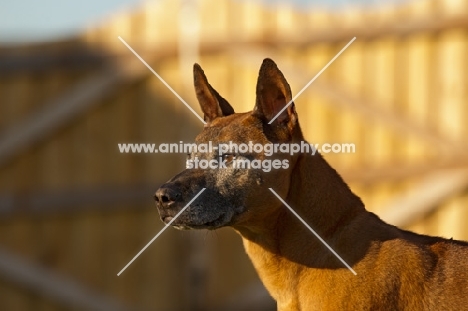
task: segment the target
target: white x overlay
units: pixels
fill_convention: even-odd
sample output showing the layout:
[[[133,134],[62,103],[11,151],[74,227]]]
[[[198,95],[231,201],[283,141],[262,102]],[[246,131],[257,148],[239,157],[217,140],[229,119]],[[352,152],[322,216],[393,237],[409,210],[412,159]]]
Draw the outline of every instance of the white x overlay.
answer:
[[[338,254],[321,238],[319,234],[317,234],[300,216],[282,199],[272,188],[268,188],[296,217],[321,241],[339,260],[355,275],[357,275],[357,274]]]
[[[118,39],[142,62],[165,86],[204,124],[207,124],[183,98],[154,70],[148,64],[143,58],[130,47],[124,39],[118,36]],[[356,38],[355,36],[352,40],[336,54],[307,84],[285,105],[269,123],[270,124],[299,97],[322,73],[354,42]],[[167,229],[190,205],[206,188],[203,188],[200,192],[175,215],[156,235],[121,271],[116,276],[120,276],[143,252]],[[293,214],[317,237],[354,275],[358,275],[322,238],[285,202],[272,188],[271,188],[269,189]]]
[[[192,203],[200,196],[202,192],[206,190],[206,188],[202,188],[202,189],[197,195],[184,206],[167,224],[160,230],[150,242],[148,242],[146,246],[127,264],[117,275],[118,276],[124,272],[153,242],[174,222],[190,205]]]
[[[286,109],[314,82],[338,57],[353,43],[356,38],[357,37],[353,37],[350,42],[337,53],[325,66],[296,94],[289,102],[285,107],[278,112],[276,116],[271,119],[268,124],[272,124],[273,121]]]
[[[206,124],[206,123],[185,100],[167,83],[158,73],[149,66],[145,60],[128,45],[124,39],[119,36],[118,37],[118,38],[135,56],[153,73],[170,91],[199,119],[202,123]]]

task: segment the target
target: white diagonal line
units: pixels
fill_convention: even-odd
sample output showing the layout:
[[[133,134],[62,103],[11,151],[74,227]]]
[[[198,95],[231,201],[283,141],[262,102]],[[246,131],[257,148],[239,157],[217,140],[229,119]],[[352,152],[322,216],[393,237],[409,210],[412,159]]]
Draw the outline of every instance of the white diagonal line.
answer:
[[[125,40],[118,36],[118,39],[136,56],[153,74],[171,91],[187,108],[205,124],[207,123],[194,111],[194,110],[173,88],[156,72],[148,65],[142,57],[138,54],[127,44]]]
[[[272,188],[268,188],[288,209],[306,226],[323,244],[341,261],[354,275],[357,275],[357,273],[339,256],[322,238],[294,211]]]
[[[328,67],[330,65],[350,46],[356,38],[355,36],[339,53],[326,64],[324,68],[317,73],[303,88],[296,94],[286,106],[282,108],[282,110],[278,112],[276,116],[271,119],[268,124],[270,124],[288,107],[302,94],[305,90],[306,89],[320,76]]]
[[[119,276],[142,254],[162,233],[180,216],[190,205],[197,197],[201,195],[202,192],[206,190],[206,188],[203,188],[191,201],[186,204],[186,206],[179,211],[156,235],[136,256],[116,275]]]

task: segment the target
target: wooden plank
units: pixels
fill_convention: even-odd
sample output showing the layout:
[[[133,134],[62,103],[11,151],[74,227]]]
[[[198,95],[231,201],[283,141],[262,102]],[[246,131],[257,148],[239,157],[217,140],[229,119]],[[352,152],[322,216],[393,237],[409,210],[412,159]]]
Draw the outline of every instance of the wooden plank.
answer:
[[[16,194],[4,194],[0,196],[0,214],[4,219],[19,214],[27,214],[32,216],[62,213],[67,214],[79,211],[90,210],[89,206],[94,204],[104,211],[107,210],[112,211],[118,209],[112,205],[119,203],[126,204],[141,203],[154,200],[152,198],[158,185],[163,183],[162,179],[160,182],[138,183],[130,185],[110,185],[91,187],[81,187],[73,189],[52,190],[33,192],[23,192]]]
[[[55,136],[54,139],[36,149],[32,154],[34,161],[32,164],[27,176],[21,177],[35,180],[34,184],[35,188],[39,184],[46,189],[53,186],[54,181],[60,178],[59,168],[60,148],[59,142]],[[44,267],[52,269],[54,257],[45,234],[47,230],[54,230],[52,222],[44,219],[31,222],[31,229],[32,233],[29,238],[30,247],[32,256],[27,258]],[[60,72],[55,72],[48,76],[44,72],[36,74],[34,83],[37,88],[34,92],[34,102],[41,102],[46,98],[49,92],[53,92],[55,88],[59,87],[60,79]],[[45,297],[34,294],[30,296],[34,299],[34,306],[37,311],[55,311],[58,306]],[[56,231],[52,237],[64,237]],[[58,49],[61,46],[57,45]]]
[[[28,259],[43,267],[52,271],[57,274],[68,272],[66,266],[69,262],[64,258],[66,253],[65,249],[69,248],[68,244],[70,241],[68,233],[69,222],[68,222],[62,217],[46,217],[34,220],[32,227],[33,233],[30,239],[32,245],[33,259],[29,258]],[[36,295],[38,300],[35,304],[35,310],[52,311],[56,310],[57,311],[61,310],[62,306],[51,298],[40,295]]]
[[[2,310],[29,310],[33,309],[33,304],[29,304],[30,297],[30,293],[24,291],[17,287],[13,286],[5,280],[0,278],[0,300],[2,304]]]
[[[408,116],[415,124],[419,124],[425,127],[432,128],[436,131],[440,132],[437,125],[431,121],[431,114],[437,114],[436,99],[434,95],[439,87],[431,84],[437,77],[437,73],[434,69],[434,50],[437,45],[437,38],[429,34],[417,34],[408,38],[408,40],[401,44],[400,59],[400,70],[403,77],[398,80],[398,86],[395,91],[399,94],[400,109],[405,112]],[[402,157],[407,159],[412,162],[417,163],[421,161],[426,161],[440,153],[438,145],[429,146],[421,141],[412,141],[405,139],[398,143],[397,147]],[[448,134],[443,136],[449,138]]]
[[[393,199],[383,210],[380,216],[383,220],[391,224],[402,227],[407,226],[434,210],[447,199],[459,194],[468,188],[468,169],[456,169],[437,172],[427,177],[422,180],[408,192],[401,195]]]
[[[28,262],[23,259],[8,252],[0,248],[0,273],[1,277],[21,287],[58,302],[68,307],[77,307],[87,310],[135,310],[124,306],[118,302],[93,291],[71,280],[56,274],[42,267]]]
[[[458,219],[460,235],[460,239],[467,240],[468,242],[468,226],[466,226],[466,224],[465,220],[468,219],[468,207],[467,209],[468,203],[468,191],[466,191],[461,198],[459,198],[457,203],[461,205],[463,207],[462,210],[462,214],[460,218]]]
[[[364,155],[370,154],[372,146],[366,143],[367,139],[367,135],[372,125],[368,122],[360,115],[353,113],[353,111],[340,109],[338,114],[335,117],[339,126],[339,139],[336,143],[354,143],[356,148],[356,153],[339,154],[340,162],[338,167],[348,168],[351,167],[359,167],[365,164],[370,165]],[[355,40],[350,48],[337,59],[335,66],[336,70],[332,81],[334,81],[339,84],[351,94],[359,96],[363,94],[363,87],[368,83],[364,80],[366,57],[365,53],[368,43]],[[316,104],[315,99],[322,97],[318,94],[314,94],[310,92],[307,97],[312,97],[311,99],[307,99],[310,112],[310,120],[305,123],[314,123],[316,119],[314,112]],[[319,68],[314,69],[318,73]]]
[[[436,160],[420,161],[416,163],[412,162],[395,161],[377,165],[365,164],[350,168],[337,168],[338,171],[348,183],[354,183],[366,185],[383,182],[400,182],[409,179],[417,179],[438,171],[448,169],[462,169],[468,166],[468,158],[462,155],[462,156],[450,158],[443,158]]]
[[[32,229],[34,224],[30,218],[15,219],[15,221],[9,221],[2,217],[0,217],[2,221],[0,228],[0,242],[3,247],[12,251],[21,256],[27,257],[31,258],[33,245],[31,238],[34,234]],[[14,287],[9,280],[0,275],[4,287],[8,287],[7,291],[1,291],[0,293],[2,304],[2,308],[6,310],[29,310],[33,309],[37,299],[28,292],[23,290],[19,286]]]
[[[465,30],[455,30],[444,33],[438,37],[436,62],[437,66],[437,85],[439,91],[436,98],[439,104],[437,111],[437,124],[446,137],[457,138],[466,142],[466,137],[463,131],[468,116],[465,107],[467,106],[466,97],[467,76],[466,71],[468,64],[467,58],[468,46],[467,34]]]
[[[37,49],[25,54],[18,54],[14,48],[10,51],[5,51],[4,55],[0,56],[0,77],[6,77],[11,78],[12,75],[25,74],[34,74],[62,70],[79,70],[86,69],[91,70],[102,67],[109,62],[109,58],[105,53],[84,48],[82,44],[77,44],[73,47],[66,50],[43,50]]]
[[[435,234],[439,236],[457,239],[463,239],[463,231],[466,227],[466,213],[467,207],[466,202],[463,201],[463,197],[464,193],[461,193],[457,196],[447,199],[431,216],[435,218],[436,229]]]

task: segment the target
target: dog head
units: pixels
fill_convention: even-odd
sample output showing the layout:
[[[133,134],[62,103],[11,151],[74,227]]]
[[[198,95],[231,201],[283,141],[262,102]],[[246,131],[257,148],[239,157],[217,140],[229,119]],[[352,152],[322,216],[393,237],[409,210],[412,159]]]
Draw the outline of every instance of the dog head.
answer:
[[[294,103],[285,108],[292,99],[290,87],[283,75],[272,60],[266,58],[261,65],[256,88],[256,101],[254,109],[247,113],[235,113],[232,107],[209,83],[199,64],[194,64],[194,82],[197,98],[204,114],[205,126],[203,130],[194,140],[197,145],[212,143],[213,149],[206,152],[192,151],[188,156],[188,162],[193,165],[175,176],[156,191],[155,199],[161,219],[166,223],[170,222],[183,207],[205,187],[205,191],[172,223],[178,229],[214,229],[225,226],[247,226],[256,220],[263,219],[280,206],[280,202],[274,198],[268,188],[273,188],[281,195],[286,195],[289,189],[290,177],[295,158],[288,154],[257,152],[235,150],[231,145],[250,144],[270,145],[298,141],[302,138]],[[203,162],[212,167],[195,167]]]

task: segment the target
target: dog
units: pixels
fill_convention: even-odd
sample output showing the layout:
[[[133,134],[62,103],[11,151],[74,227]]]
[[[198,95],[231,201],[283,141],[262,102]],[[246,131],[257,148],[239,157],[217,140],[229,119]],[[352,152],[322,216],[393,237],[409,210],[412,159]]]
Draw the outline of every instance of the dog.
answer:
[[[245,249],[266,288],[275,300],[279,311],[346,310],[468,310],[468,242],[421,235],[400,229],[384,222],[376,215],[366,210],[360,198],[354,194],[340,176],[319,153],[312,155],[303,153],[274,155],[281,161],[287,160],[288,166],[266,172],[261,169],[232,167],[236,159],[267,159],[265,153],[226,153],[221,156],[217,150],[209,152],[193,152],[189,154],[190,159],[219,159],[227,164],[225,168],[211,169],[189,168],[176,175],[156,191],[155,198],[161,220],[179,229],[214,229],[230,226],[241,235]],[[233,142],[238,144],[252,142],[261,144],[278,143],[297,143],[304,141],[294,103],[282,110],[292,99],[290,86],[272,59],[265,59],[261,66],[256,87],[256,101],[253,111],[245,113],[235,113],[232,107],[208,82],[203,70],[198,64],[194,64],[194,82],[196,93],[206,124],[203,130],[196,138],[197,145],[211,141],[214,145]],[[269,189],[273,189],[355,271],[355,275],[291,213]],[[207,188],[177,219],[173,218],[202,188]],[[279,116],[269,125],[271,120],[280,112]]]

